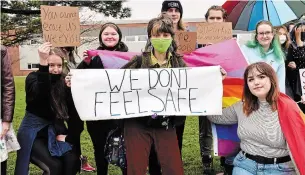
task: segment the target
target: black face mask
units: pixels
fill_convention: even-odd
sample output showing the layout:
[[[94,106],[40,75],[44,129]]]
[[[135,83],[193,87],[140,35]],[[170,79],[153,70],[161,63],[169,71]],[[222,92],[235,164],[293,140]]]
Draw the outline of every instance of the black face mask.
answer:
[[[301,32],[301,39],[304,43],[305,41],[305,32]]]
[[[50,80],[52,84],[56,83],[59,79],[60,80],[62,75],[60,74],[51,74],[50,72]]]

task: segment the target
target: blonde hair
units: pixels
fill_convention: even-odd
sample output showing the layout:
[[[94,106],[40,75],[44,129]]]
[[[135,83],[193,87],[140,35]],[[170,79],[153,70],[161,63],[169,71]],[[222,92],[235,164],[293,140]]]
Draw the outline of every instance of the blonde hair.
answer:
[[[185,26],[183,21],[181,17],[177,24],[178,25],[177,28],[179,30],[183,30],[184,31],[185,30]]]

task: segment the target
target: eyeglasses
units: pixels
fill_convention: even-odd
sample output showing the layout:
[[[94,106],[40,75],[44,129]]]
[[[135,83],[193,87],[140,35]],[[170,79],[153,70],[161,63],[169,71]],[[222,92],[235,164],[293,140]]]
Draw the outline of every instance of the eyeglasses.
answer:
[[[270,31],[265,31],[267,32],[259,32],[258,35],[261,36],[265,36],[263,35],[269,36],[274,33]]]

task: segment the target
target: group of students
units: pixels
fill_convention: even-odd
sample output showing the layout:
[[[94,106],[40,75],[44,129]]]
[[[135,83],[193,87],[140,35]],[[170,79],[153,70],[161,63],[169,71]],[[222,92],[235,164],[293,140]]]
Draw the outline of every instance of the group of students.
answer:
[[[212,174],[212,146],[213,140],[210,122],[221,124],[233,124],[238,123],[238,135],[241,141],[241,150],[236,156],[223,158],[227,174],[255,174],[259,173],[270,174],[296,174],[299,168],[298,163],[293,162],[294,153],[290,152],[284,132],[280,127],[278,101],[284,101],[287,105],[281,107],[286,111],[296,110],[298,106],[292,99],[299,101],[301,97],[298,87],[298,69],[304,68],[305,55],[304,36],[305,28],[298,24],[293,28],[290,36],[284,25],[276,30],[269,21],[260,21],[256,27],[254,40],[241,47],[243,53],[250,64],[244,74],[244,86],[243,99],[230,107],[223,109],[223,115],[217,116],[199,116],[199,132],[200,148],[203,166],[203,174]],[[17,157],[15,171],[15,175],[28,175],[30,162],[34,164],[43,170],[44,174],[57,175],[74,175],[80,171],[81,141],[81,134],[84,129],[84,122],[80,120],[74,105],[70,87],[73,76],[68,70],[72,68],[83,69],[104,69],[103,64],[99,56],[90,57],[84,52],[84,60],[77,66],[73,57],[73,49],[69,47],[61,48],[52,48],[51,43],[43,43],[38,50],[40,63],[38,71],[30,73],[27,77],[25,82],[26,96],[26,112],[19,129],[17,136],[21,149],[17,151]],[[109,137],[109,133],[118,128],[124,140],[125,164],[121,166],[122,174],[133,175],[142,175],[147,173],[147,167],[150,175],[177,175],[184,174],[182,159],[182,147],[185,117],[179,116],[148,116],[138,118],[119,120],[86,121],[87,129],[92,140],[97,171],[97,175],[106,175],[108,171],[108,160],[106,159],[105,146]],[[122,69],[171,68],[186,67],[182,57],[177,52],[177,45],[174,39],[175,31],[186,31],[182,21],[183,9],[180,1],[164,1],[162,4],[161,15],[149,21],[147,28],[148,41],[143,52],[128,62]],[[98,38],[100,45],[97,50],[128,52],[128,48],[122,41],[122,34],[120,29],[115,23],[105,23],[101,28]],[[227,18],[226,11],[220,6],[213,6],[206,12],[206,22],[225,22]],[[284,95],[288,88],[291,93],[292,100]],[[225,79],[227,73],[222,68],[220,72]],[[11,119],[3,117],[3,121],[10,123]],[[5,114],[12,117],[12,111]],[[287,36],[285,42],[283,36]],[[198,45],[199,48],[206,45]],[[299,103],[303,110],[303,104]],[[261,165],[265,168],[257,168]]]

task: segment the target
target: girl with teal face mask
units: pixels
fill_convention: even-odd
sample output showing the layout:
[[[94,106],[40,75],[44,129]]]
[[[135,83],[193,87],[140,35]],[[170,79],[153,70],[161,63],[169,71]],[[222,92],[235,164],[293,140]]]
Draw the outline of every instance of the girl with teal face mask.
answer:
[[[182,162],[179,149],[176,132],[176,127],[184,123],[186,117],[176,116],[175,117],[169,116],[160,116],[156,115],[136,118],[126,119],[124,123],[124,133],[127,163],[127,174],[146,174],[148,163],[156,163],[154,160],[148,157],[158,157],[157,164],[159,161],[163,174],[183,175],[183,171]],[[145,68],[170,68],[185,67],[186,65],[183,61],[181,56],[177,54],[177,46],[174,39],[174,32],[172,20],[168,16],[164,15],[149,21],[147,28],[148,40],[144,51],[141,55],[134,58],[122,68],[124,69]],[[137,150],[137,154],[134,154],[134,150]]]

